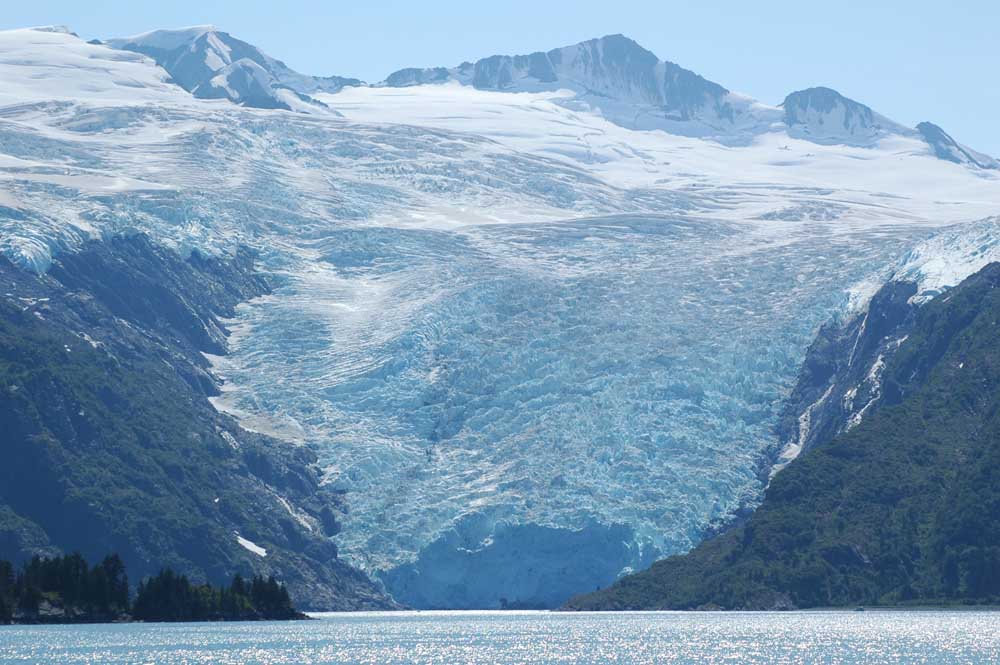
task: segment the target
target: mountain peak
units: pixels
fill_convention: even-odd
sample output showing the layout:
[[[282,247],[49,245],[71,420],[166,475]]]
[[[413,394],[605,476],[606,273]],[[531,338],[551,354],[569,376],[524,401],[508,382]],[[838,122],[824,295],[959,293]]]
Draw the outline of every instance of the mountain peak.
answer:
[[[256,47],[210,25],[200,25],[185,28],[153,31],[125,38],[107,40],[106,44],[113,48],[141,53],[153,59],[168,72],[176,83],[197,97],[226,98],[243,105],[259,108],[293,108],[299,110],[314,110],[327,108],[307,96],[318,91],[335,93],[347,86],[362,85],[360,80],[338,77],[316,77],[300,74]]]
[[[824,144],[871,145],[888,134],[912,135],[913,131],[878,114],[869,107],[845,96],[832,88],[824,87],[814,87],[790,93],[782,104],[785,114],[785,121],[791,135]]]
[[[605,45],[624,50],[638,52],[649,56],[656,57],[653,53],[634,40],[621,33],[615,33],[583,41],[577,44],[577,46],[596,44]]]
[[[712,135],[745,112],[740,103],[730,97],[727,89],[673,63],[661,60],[653,53],[623,34],[611,34],[556,49],[519,55],[494,55],[450,68],[403,69],[391,74],[381,85],[393,88],[455,81],[482,90],[510,92],[531,92],[569,90],[576,93],[574,100],[560,103],[587,108],[597,108],[612,122],[636,129],[670,128],[677,133],[693,135]]]
[[[869,123],[874,120],[874,112],[870,107],[847,97],[832,88],[818,86],[793,92],[786,97],[782,105],[785,110],[789,125],[797,124],[802,116],[809,111],[814,111],[825,114],[829,114],[840,108],[845,109]]]
[[[141,33],[128,37],[104,40],[107,44],[115,48],[123,48],[127,45],[141,46],[148,49],[172,50],[189,43],[208,33],[220,32],[214,25],[198,25],[172,29],[159,29]]]

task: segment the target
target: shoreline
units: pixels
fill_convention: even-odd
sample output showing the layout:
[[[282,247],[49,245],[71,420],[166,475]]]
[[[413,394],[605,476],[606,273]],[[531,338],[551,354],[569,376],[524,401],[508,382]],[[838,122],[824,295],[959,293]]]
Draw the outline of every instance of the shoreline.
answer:
[[[833,614],[855,614],[860,610],[844,607],[828,607],[791,610],[638,610],[569,612],[557,610],[404,610],[315,612],[304,612],[298,617],[286,619],[215,619],[203,621],[143,621],[127,619],[109,620],[36,621],[4,623],[0,624],[0,631],[11,627],[122,625],[142,624],[151,626],[160,625],[260,623],[264,622],[291,623],[302,621],[319,621],[341,617],[398,617],[402,619],[420,616],[429,617],[438,616],[535,615],[583,616],[608,615],[685,615],[689,616],[706,615]],[[888,606],[864,607],[863,611],[881,614],[896,613],[924,613],[943,612],[1000,613],[1000,605],[974,605],[934,606],[924,605],[920,606]]]
[[[50,621],[46,620],[14,621],[6,623],[0,622],[0,628],[16,626],[60,626],[83,625],[120,625],[143,624],[151,625],[158,624],[168,625],[185,624],[212,624],[235,623],[286,622],[311,621],[318,619],[308,613],[299,612],[298,616],[280,619],[276,618],[222,618],[197,621],[146,621],[129,618],[119,618],[111,620],[91,619],[81,619]]]

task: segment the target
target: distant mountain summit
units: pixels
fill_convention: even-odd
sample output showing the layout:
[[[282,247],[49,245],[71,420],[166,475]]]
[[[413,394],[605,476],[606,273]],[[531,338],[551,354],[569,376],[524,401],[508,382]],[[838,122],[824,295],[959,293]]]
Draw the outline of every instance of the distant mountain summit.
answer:
[[[616,124],[636,129],[664,129],[678,134],[732,139],[750,126],[760,128],[779,118],[780,111],[756,103],[671,62],[663,61],[634,41],[619,33],[548,51],[515,56],[495,55],[450,68],[404,69],[393,73],[379,85],[401,87],[455,81],[478,89],[508,92],[530,92],[568,90],[575,92],[574,104],[597,109]]]
[[[307,96],[317,92],[336,93],[345,87],[362,85],[361,80],[334,76],[318,77],[300,74],[278,60],[269,56],[256,47],[211,26],[196,26],[177,30],[158,30],[126,38],[106,40],[106,44],[113,48],[141,53],[154,59],[182,87],[197,97],[210,99],[225,98],[237,104],[258,108],[278,108],[290,110],[309,110],[325,106]]]
[[[469,79],[475,88],[491,90],[545,89],[560,85],[581,89],[588,94],[658,106],[679,120],[689,120],[696,117],[708,107],[727,115],[727,89],[673,63],[661,61],[652,53],[632,40],[619,34],[586,41],[577,45],[519,56],[493,56],[479,60],[473,65],[460,68],[460,79]]]
[[[785,113],[784,118],[790,135],[819,143],[869,145],[890,134],[913,135],[915,131],[905,127],[873,111],[870,107],[846,97],[834,90],[823,86],[790,93],[782,105]]]
[[[503,92],[555,92],[565,90],[572,94],[556,102],[572,110],[596,112],[615,124],[634,130],[659,130],[678,135],[710,139],[728,145],[748,145],[761,135],[784,130],[791,137],[821,144],[871,147],[891,135],[925,140],[934,156],[975,169],[1000,169],[1000,162],[961,145],[936,126],[926,122],[916,129],[904,126],[827,87],[816,87],[791,93],[780,106],[771,106],[730,90],[672,62],[665,61],[624,35],[614,34],[559,48],[522,55],[494,55],[452,67],[406,68],[394,72],[375,86],[397,88],[453,82],[480,90]],[[197,98],[226,99],[239,105],[257,108],[336,113],[313,96],[321,93],[331,95],[347,88],[367,85],[358,79],[335,76],[319,77],[299,73],[256,47],[210,25],[157,31],[102,42],[112,48],[145,54],[166,70],[174,81]]]
[[[816,87],[791,93],[778,108],[734,92],[672,62],[660,60],[655,54],[623,35],[615,34],[552,50],[524,55],[495,55],[454,67],[408,68],[394,72],[377,85],[396,88],[453,82],[483,90],[506,92],[534,92],[568,90],[576,95],[559,103],[578,110],[597,110],[607,119],[626,128],[644,130],[658,129],[674,134],[712,139],[725,144],[748,144],[761,134],[785,130],[790,137],[827,145],[871,146],[892,135],[925,139],[935,156],[974,168],[997,168],[997,161],[959,145],[941,130],[913,129],[896,122],[830,88]]]

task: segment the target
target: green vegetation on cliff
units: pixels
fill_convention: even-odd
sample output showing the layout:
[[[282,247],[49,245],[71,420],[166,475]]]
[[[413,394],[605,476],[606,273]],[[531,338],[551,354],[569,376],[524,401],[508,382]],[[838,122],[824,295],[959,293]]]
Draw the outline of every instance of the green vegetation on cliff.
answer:
[[[808,451],[775,476],[759,509],[743,524],[705,542],[686,555],[670,557],[599,592],[572,599],[566,607],[579,610],[732,608],[751,609],[889,604],[1000,603],[1000,265],[993,264],[919,309],[913,330],[887,362],[882,377],[882,396],[876,408],[857,427]]]

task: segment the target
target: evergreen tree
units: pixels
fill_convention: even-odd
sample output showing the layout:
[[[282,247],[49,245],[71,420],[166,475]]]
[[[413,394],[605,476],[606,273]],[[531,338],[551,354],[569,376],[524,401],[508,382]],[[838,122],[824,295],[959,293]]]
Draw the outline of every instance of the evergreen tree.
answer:
[[[15,579],[13,565],[5,561],[0,561],[0,624],[5,623],[10,623],[13,616],[15,593]]]
[[[109,620],[130,612],[135,619],[145,621],[184,621],[290,619],[302,616],[293,607],[287,589],[272,577],[254,576],[249,583],[239,574],[235,575],[230,585],[216,588],[209,584],[194,584],[186,577],[166,567],[157,575],[140,582],[134,603],[130,604],[128,579],[124,564],[117,554],[110,555],[91,568],[79,553],[54,558],[34,557],[25,563],[16,575],[11,563],[0,561],[0,623],[8,623],[16,616],[28,621],[38,620],[41,603],[45,599],[55,607],[62,607],[70,617],[81,621]]]

